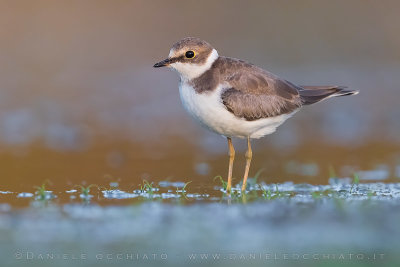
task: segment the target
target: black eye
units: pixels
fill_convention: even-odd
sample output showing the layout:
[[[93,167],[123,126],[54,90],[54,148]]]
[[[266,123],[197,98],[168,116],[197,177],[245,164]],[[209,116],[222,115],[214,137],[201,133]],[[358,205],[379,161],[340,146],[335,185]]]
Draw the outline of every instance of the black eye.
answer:
[[[195,55],[194,51],[190,51],[190,50],[186,52],[185,55],[186,58],[193,58]]]

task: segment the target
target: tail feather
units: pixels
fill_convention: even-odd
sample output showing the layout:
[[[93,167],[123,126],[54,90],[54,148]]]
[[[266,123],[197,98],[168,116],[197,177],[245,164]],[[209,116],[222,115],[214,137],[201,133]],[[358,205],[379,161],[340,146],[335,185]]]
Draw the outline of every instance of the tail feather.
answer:
[[[332,97],[352,95],[358,94],[359,92],[355,90],[350,90],[343,86],[301,86],[302,89],[299,92],[302,102],[304,105],[308,105],[316,103],[328,98]]]

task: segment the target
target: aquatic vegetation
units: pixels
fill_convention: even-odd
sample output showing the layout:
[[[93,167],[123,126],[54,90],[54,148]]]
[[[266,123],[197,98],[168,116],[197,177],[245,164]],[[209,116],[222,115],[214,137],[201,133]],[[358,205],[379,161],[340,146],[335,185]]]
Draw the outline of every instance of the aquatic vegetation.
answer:
[[[263,187],[261,187],[262,191],[262,195],[265,199],[270,200],[272,199],[272,194],[271,189],[267,188],[269,189],[267,189]]]
[[[222,186],[215,186],[205,192],[202,188],[189,186],[193,182],[179,182],[161,181],[158,183],[159,187],[154,186],[154,182],[146,180],[139,184],[139,188],[131,191],[117,188],[111,189],[107,186],[99,186],[94,184],[88,185],[83,184],[74,186],[75,189],[66,190],[59,193],[59,202],[64,200],[63,192],[71,202],[77,197],[83,200],[87,204],[92,201],[94,196],[90,194],[93,189],[101,190],[101,194],[96,196],[96,202],[102,204],[104,200],[111,199],[136,199],[137,202],[144,201],[158,201],[184,204],[197,202],[246,203],[261,201],[270,201],[282,199],[293,201],[305,200],[311,201],[335,199],[354,200],[373,200],[387,198],[400,199],[400,185],[396,184],[372,183],[360,183],[359,176],[355,173],[350,184],[348,179],[336,178],[328,185],[295,184],[291,182],[268,184],[262,181],[257,183],[258,174],[254,178],[250,178],[246,192],[242,192],[240,184],[234,184],[230,196],[226,195],[224,187],[227,183],[219,176],[216,177],[220,182]],[[16,193],[11,192],[3,195],[20,199],[34,197],[34,201],[46,201],[57,197],[47,188],[48,182],[44,182],[41,186],[36,187],[37,190],[33,193],[26,192]]]
[[[265,169],[262,169],[258,170],[254,177],[250,177],[247,179],[246,190],[243,192],[241,192],[242,185],[242,181],[238,184],[232,186],[231,190],[231,194],[236,194],[240,195],[244,193],[245,194],[256,189],[258,185],[257,182],[261,174],[264,170]],[[220,183],[222,188],[221,189],[222,192],[226,193],[227,183],[228,182],[224,180],[221,175],[217,175],[219,176],[215,176],[213,180],[219,180]]]
[[[153,182],[148,182],[147,180],[143,180],[142,184],[138,185],[140,186],[140,190],[138,190],[142,193],[154,194],[152,193],[160,190],[159,189],[153,186]]]
[[[313,191],[311,194],[314,199],[320,199],[324,197],[330,197],[334,198],[337,197],[337,192],[335,190],[331,189],[326,189],[322,191]]]
[[[193,182],[191,181],[187,182],[186,182],[182,189],[182,191],[186,192],[186,189],[189,184]]]
[[[176,188],[176,191],[175,192],[182,195],[182,196],[186,197],[186,192],[187,194],[186,187],[193,181],[188,181],[190,182],[185,183],[183,187],[181,188]]]
[[[221,184],[223,190],[226,191],[227,185],[227,181],[223,180],[222,176],[218,175],[219,176],[215,176],[213,180],[216,181],[214,180],[219,180],[219,181]]]
[[[95,188],[99,189],[99,186],[94,184],[91,184],[87,186],[83,185],[76,185],[74,186],[80,189],[80,198],[87,201],[91,199],[94,196],[89,194],[92,187],[97,187]]]
[[[322,197],[322,193],[318,191],[315,191],[311,193],[312,197],[315,199],[321,199]]]
[[[148,198],[150,199],[159,197],[159,194],[155,195],[154,192],[160,191],[158,190],[160,189],[153,186],[153,182],[150,182],[146,180],[143,180],[142,184],[140,184],[140,189],[135,191],[140,193],[138,194],[143,197]]]
[[[0,224],[0,231],[14,234],[4,235],[3,240],[8,238],[12,245],[30,244],[35,245],[39,242],[44,246],[57,242],[62,238],[68,245],[75,244],[81,251],[86,248],[88,237],[96,240],[96,247],[88,252],[94,255],[104,250],[115,252],[110,248],[121,242],[121,247],[115,247],[115,251],[120,251],[126,245],[124,241],[129,240],[136,241],[138,249],[151,246],[168,246],[176,241],[177,235],[181,243],[177,243],[180,249],[207,249],[216,251],[223,245],[233,251],[241,251],[268,246],[277,251],[290,243],[290,249],[297,251],[329,250],[333,254],[337,249],[351,252],[366,251],[370,248],[383,253],[397,252],[400,245],[398,237],[400,233],[396,226],[400,215],[400,184],[366,183],[354,185],[350,194],[351,184],[327,185],[296,184],[289,182],[278,184],[268,184],[261,181],[246,194],[234,193],[229,197],[221,194],[220,188],[214,188],[208,194],[192,192],[197,188],[183,185],[186,197],[175,192],[176,188],[172,186],[162,188],[153,194],[156,198],[145,197],[146,192],[141,195],[119,189],[103,191],[103,198],[99,198],[99,202],[109,197],[115,200],[112,205],[101,206],[94,203],[87,205],[80,203],[53,206],[49,209],[39,209],[29,208],[20,212],[17,218],[30,222],[15,225],[4,223]],[[174,258],[173,252],[168,251],[168,260],[177,265],[181,258]],[[124,205],[122,201],[130,193],[133,197],[128,203],[133,205]],[[0,215],[11,217],[14,213],[7,212],[10,208],[4,207],[5,213]],[[148,181],[145,192],[155,187]],[[288,242],[288,237],[299,240],[303,242]],[[226,230],[234,227],[241,230],[230,231],[227,235]],[[79,235],[85,231],[85,238]],[[153,234],[167,232],[167,235]],[[203,238],[206,230],[207,238]],[[106,235],[103,229],[108,229]],[[388,218],[383,222],[382,217]],[[150,235],[154,238],[145,238]]]
[[[38,189],[37,190],[35,193],[35,200],[42,201],[47,201],[52,199],[56,197],[52,192],[52,191],[47,190],[46,187],[47,184],[50,184],[50,182],[49,180],[45,180],[47,181],[43,182],[41,186],[35,186],[34,188]]]
[[[275,190],[273,190],[269,187],[266,185],[259,185],[259,188],[261,188],[263,198],[267,200],[271,200],[279,198],[286,198],[294,196],[296,193],[290,190],[286,191],[281,191],[278,186],[278,184],[274,184]]]

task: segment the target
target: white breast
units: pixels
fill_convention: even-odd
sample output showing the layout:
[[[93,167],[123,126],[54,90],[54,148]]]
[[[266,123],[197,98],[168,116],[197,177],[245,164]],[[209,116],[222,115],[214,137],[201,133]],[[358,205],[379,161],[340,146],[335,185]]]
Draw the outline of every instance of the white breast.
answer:
[[[215,132],[228,137],[251,138],[258,138],[273,133],[279,125],[280,125],[287,119],[292,116],[295,112],[270,118],[261,119],[253,121],[247,121],[244,119],[235,117],[235,115],[227,110],[222,101],[220,96],[223,88],[220,86],[215,91],[199,94],[185,81],[181,82],[179,87],[180,97],[184,107],[190,115],[207,128]]]

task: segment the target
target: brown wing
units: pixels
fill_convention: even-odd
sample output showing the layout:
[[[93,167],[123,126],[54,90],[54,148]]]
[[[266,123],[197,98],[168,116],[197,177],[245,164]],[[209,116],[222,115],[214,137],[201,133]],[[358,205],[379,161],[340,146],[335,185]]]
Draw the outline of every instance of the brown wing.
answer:
[[[232,112],[236,116],[245,119],[249,121],[276,116],[293,112],[300,107],[302,104],[298,90],[302,89],[296,86],[291,83],[281,79],[268,72],[253,65],[237,60],[234,64],[233,73],[227,73],[225,79],[229,87],[222,92],[221,97],[223,103],[226,107],[228,111]]]

